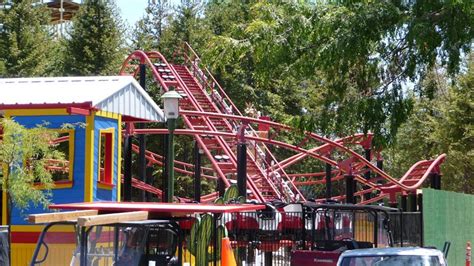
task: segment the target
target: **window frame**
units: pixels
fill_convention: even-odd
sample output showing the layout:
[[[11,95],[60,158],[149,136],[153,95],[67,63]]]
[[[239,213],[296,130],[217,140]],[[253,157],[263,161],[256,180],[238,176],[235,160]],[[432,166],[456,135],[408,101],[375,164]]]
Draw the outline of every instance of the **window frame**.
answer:
[[[111,190],[115,187],[114,180],[114,174],[115,152],[115,128],[108,128],[104,129],[100,129],[99,132],[97,147],[98,147],[97,162],[97,180],[98,188]],[[105,144],[104,149],[106,149],[104,152],[105,157],[104,160],[106,160],[108,156],[110,156],[109,160],[104,162],[104,177],[102,178],[101,172],[102,166],[101,162],[102,158],[102,139],[103,133],[105,136]],[[107,175],[106,168],[109,172],[109,175]],[[110,138],[109,141],[109,144],[107,138]],[[110,144],[110,146],[107,145]]]
[[[56,131],[58,134],[67,133],[69,134],[69,147],[68,156],[69,162],[68,169],[69,167],[68,179],[66,180],[54,181],[54,185],[53,189],[72,188],[74,180],[73,179],[74,175],[75,147],[75,129],[65,129],[49,128],[46,130]],[[42,189],[44,188],[43,184],[39,183],[40,182],[35,182],[34,184],[35,188]]]

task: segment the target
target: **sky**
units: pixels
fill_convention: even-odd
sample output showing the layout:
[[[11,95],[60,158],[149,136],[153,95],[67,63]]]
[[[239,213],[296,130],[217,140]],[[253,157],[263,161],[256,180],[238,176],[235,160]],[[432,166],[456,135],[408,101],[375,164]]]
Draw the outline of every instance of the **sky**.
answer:
[[[144,15],[145,9],[148,3],[148,0],[116,0],[117,6],[119,7],[121,14],[122,19],[132,28],[139,19]]]

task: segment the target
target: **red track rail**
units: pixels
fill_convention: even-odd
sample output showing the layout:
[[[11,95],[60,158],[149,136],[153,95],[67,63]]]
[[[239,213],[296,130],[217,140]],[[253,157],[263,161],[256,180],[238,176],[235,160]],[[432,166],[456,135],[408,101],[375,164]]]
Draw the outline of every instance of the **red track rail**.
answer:
[[[370,148],[372,136],[360,134],[336,140],[332,140],[310,132],[305,132],[305,141],[314,141],[322,143],[309,149],[268,138],[261,138],[253,128],[251,124],[265,124],[279,131],[293,131],[290,127],[275,122],[243,116],[207,68],[201,66],[199,58],[190,45],[186,44],[183,54],[184,64],[170,64],[160,53],[136,51],[127,58],[120,72],[121,75],[137,75],[140,63],[149,67],[157,84],[164,92],[173,88],[184,97],[179,106],[186,129],[176,129],[175,134],[192,135],[209,160],[212,168],[203,168],[203,178],[220,178],[227,187],[236,177],[237,164],[235,147],[239,138],[243,137],[250,146],[248,150],[248,178],[247,186],[253,198],[261,202],[277,199],[288,201],[305,200],[298,187],[302,185],[325,184],[324,173],[287,174],[285,170],[310,156],[334,166],[332,181],[339,181],[349,172],[356,176],[356,181],[369,187],[356,193],[361,198],[360,203],[370,203],[385,197],[392,197],[396,193],[412,191],[420,187],[430,173],[439,172],[439,167],[446,155],[441,155],[434,160],[417,162],[399,181],[375,166],[363,156],[348,147],[349,144],[359,145],[365,148]],[[267,145],[268,143],[283,148],[293,150],[296,154],[280,161],[274,157]],[[176,161],[175,170],[181,174],[192,175],[193,164]],[[162,157],[149,151],[145,154],[149,164],[162,165]],[[361,176],[369,170],[386,182],[382,185],[365,179]],[[168,134],[166,129],[135,129],[135,134]],[[369,200],[364,200],[364,195],[374,190],[379,190],[381,194]],[[204,200],[213,200],[217,193],[202,196]],[[156,194],[148,184],[136,185]],[[287,184],[284,191],[281,185],[283,180]],[[310,180],[300,181],[300,176]],[[345,196],[338,196],[334,199],[343,199]],[[277,174],[281,179],[274,179]],[[331,156],[339,158],[334,161]],[[136,153],[137,147],[132,147]]]

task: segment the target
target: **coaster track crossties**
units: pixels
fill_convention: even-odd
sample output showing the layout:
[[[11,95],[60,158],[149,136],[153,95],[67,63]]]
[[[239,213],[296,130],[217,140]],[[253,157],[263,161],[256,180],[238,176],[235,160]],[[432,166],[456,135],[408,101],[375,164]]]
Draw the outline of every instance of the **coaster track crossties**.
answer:
[[[416,163],[398,180],[371,163],[374,153],[364,156],[358,153],[356,149],[370,150],[373,136],[369,134],[357,134],[343,138],[332,140],[310,132],[301,132],[286,125],[263,119],[245,116],[238,109],[206,67],[201,66],[199,57],[186,42],[180,53],[182,63],[176,64],[168,62],[163,55],[158,52],[134,51],[125,61],[120,71],[121,75],[138,76],[140,64],[147,65],[157,86],[164,92],[174,88],[183,98],[180,102],[180,115],[183,120],[185,129],[176,129],[175,134],[192,135],[212,167],[202,167],[202,178],[221,179],[227,188],[236,180],[237,163],[236,144],[240,141],[247,142],[247,188],[250,193],[249,197],[261,202],[267,202],[273,200],[281,200],[289,202],[307,201],[300,190],[301,186],[326,183],[325,172],[305,173],[290,173],[290,167],[307,158],[314,158],[331,166],[331,181],[343,180],[345,175],[351,174],[360,186],[353,196],[360,197],[359,204],[368,204],[387,198],[392,202],[396,202],[396,195],[400,193],[405,194],[412,192],[421,187],[431,174],[440,174],[440,166],[447,155],[443,154],[432,160],[423,160]],[[186,175],[193,175],[194,165],[175,160],[175,172]],[[300,144],[295,145],[278,140],[278,134],[301,134],[303,139]],[[290,150],[293,154],[282,160],[277,160],[269,146]],[[150,151],[145,151],[148,165],[156,164],[163,165],[163,157]],[[134,179],[133,186],[161,196],[160,190],[138,180]],[[167,129],[133,129],[131,134],[168,134]],[[272,134],[267,134],[254,130],[255,125],[262,125],[267,129],[272,129]],[[219,195],[215,192],[201,197],[203,201],[212,201]],[[343,200],[345,195],[335,195],[332,199]],[[367,172],[371,173],[372,178],[366,179]],[[134,152],[138,152],[138,146],[133,146]],[[379,192],[373,197],[374,190]]]

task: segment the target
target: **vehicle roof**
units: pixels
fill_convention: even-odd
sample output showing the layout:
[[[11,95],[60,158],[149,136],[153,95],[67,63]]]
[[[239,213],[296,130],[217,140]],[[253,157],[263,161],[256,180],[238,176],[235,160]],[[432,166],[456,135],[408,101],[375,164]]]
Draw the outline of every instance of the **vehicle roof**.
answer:
[[[369,256],[394,255],[398,255],[402,256],[407,255],[418,255],[439,256],[443,256],[443,253],[439,250],[432,248],[410,247],[405,247],[401,248],[377,248],[363,249],[349,250],[342,253],[341,257]]]

